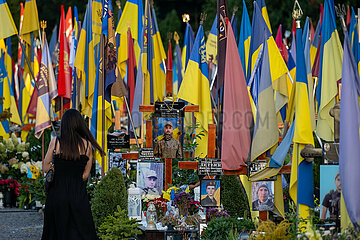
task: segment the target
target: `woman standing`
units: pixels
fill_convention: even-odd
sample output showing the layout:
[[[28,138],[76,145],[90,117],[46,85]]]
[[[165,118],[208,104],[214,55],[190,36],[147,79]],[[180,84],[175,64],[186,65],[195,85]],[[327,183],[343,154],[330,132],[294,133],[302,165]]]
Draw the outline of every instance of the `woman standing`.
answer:
[[[97,239],[95,228],[86,189],[86,181],[89,176],[92,164],[93,148],[98,149],[102,156],[105,154],[87,127],[83,118],[77,110],[73,109],[69,109],[64,114],[61,121],[60,137],[52,139],[49,145],[48,151],[45,157],[43,171],[46,172],[50,169],[53,157],[53,152],[55,152],[54,161],[54,181],[48,192],[45,205],[44,225],[42,239],[45,240],[62,239],[66,240],[75,239],[87,239],[85,240]]]

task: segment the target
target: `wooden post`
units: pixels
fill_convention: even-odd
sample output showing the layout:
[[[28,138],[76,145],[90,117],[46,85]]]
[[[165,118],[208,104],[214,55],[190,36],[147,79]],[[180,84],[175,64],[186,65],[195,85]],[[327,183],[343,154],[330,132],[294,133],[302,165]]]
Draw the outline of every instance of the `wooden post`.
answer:
[[[153,134],[152,130],[153,130],[152,122],[151,120],[147,120],[146,123],[146,147],[148,148],[152,148],[153,146]]]
[[[121,128],[121,112],[120,110],[116,110],[115,113],[115,130],[120,130]]]
[[[214,124],[209,124],[208,127],[208,154],[207,154],[209,158],[215,158],[215,152],[216,146],[215,142],[216,130],[216,125]]]
[[[171,184],[172,184],[172,160],[171,158],[167,158],[166,160],[165,158],[165,190],[167,190],[168,189],[168,185]]]

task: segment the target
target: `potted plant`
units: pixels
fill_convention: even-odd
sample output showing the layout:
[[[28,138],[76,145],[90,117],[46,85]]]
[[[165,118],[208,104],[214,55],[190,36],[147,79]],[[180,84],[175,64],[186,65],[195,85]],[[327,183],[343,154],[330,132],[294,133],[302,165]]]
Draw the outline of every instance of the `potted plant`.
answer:
[[[176,206],[179,210],[179,214],[181,217],[184,216],[188,215],[188,210],[190,206],[191,200],[190,194],[185,192],[178,192],[177,194],[176,192],[173,202],[173,206]]]
[[[19,194],[19,189],[20,185],[17,180],[15,180],[11,178],[3,180],[0,180],[0,188],[4,195],[4,203],[5,207],[15,207],[16,205],[16,196],[20,195]]]
[[[195,125],[188,127],[185,132],[184,139],[183,149],[184,153],[184,159],[185,159],[189,160],[194,158],[195,149],[199,144],[197,143],[197,139],[201,140],[200,139],[204,136],[205,136],[204,131],[197,133],[194,131],[200,126],[199,124],[195,124]]]

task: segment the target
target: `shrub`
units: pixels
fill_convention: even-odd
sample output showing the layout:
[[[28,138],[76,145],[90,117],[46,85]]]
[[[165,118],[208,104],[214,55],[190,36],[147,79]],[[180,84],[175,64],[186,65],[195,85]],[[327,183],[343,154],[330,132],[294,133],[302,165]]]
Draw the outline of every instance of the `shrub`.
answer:
[[[231,175],[225,175],[221,177],[221,201],[223,205],[223,208],[227,210],[228,214],[233,217],[241,217],[245,218],[250,215],[250,211],[247,197],[245,191],[242,186],[240,180],[237,176]]]
[[[127,189],[126,189],[123,176],[121,172],[118,168],[112,168],[102,180],[96,185],[91,202],[91,208],[96,228],[98,228],[107,216],[112,215],[117,209],[117,204],[123,210],[127,213],[128,204],[127,203]]]
[[[128,239],[134,237],[136,237],[136,235],[141,234],[141,231],[136,228],[141,224],[137,224],[137,220],[133,219],[129,219],[125,211],[121,209],[119,205],[117,207],[117,211],[114,212],[113,215],[110,215],[105,218],[103,223],[100,225],[99,230],[99,237],[104,240],[109,240]]]
[[[244,231],[250,232],[251,230],[255,229],[255,227],[254,223],[249,220],[239,219],[228,217],[222,217],[218,218],[214,218],[208,223],[206,228],[205,229],[201,234],[201,239],[208,240],[219,240],[232,238],[229,234],[230,232],[233,233],[238,233]]]

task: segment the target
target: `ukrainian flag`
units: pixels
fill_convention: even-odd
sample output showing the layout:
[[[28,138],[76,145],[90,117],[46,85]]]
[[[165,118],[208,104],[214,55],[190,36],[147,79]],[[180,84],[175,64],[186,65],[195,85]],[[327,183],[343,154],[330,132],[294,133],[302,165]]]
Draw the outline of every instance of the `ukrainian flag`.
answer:
[[[126,3],[119,22],[115,31],[123,36],[120,41],[121,50],[127,51],[127,47],[121,45],[122,40],[126,40],[127,36],[127,31],[130,27],[132,37],[135,39],[134,47],[136,59],[137,64],[139,59],[141,50],[140,50],[142,45],[141,42],[142,36],[141,36],[144,23],[143,2],[142,0],[128,0]],[[119,59],[120,61],[120,56]]]
[[[280,52],[262,15],[258,4],[254,1],[254,11],[252,24],[252,28],[250,46],[250,50],[247,73],[247,83],[248,83],[253,70],[261,48],[264,38],[267,42],[270,68],[270,72],[271,76],[273,89],[275,90],[275,107],[277,112],[284,106],[290,97],[292,84],[290,80],[286,75],[288,71],[288,69]]]
[[[322,13],[321,13],[314,35],[313,40],[311,44],[310,53],[311,63],[311,67],[313,70],[313,66],[315,61],[316,54],[320,43],[320,37],[322,21]]]
[[[32,41],[29,34],[40,29],[39,24],[37,7],[36,2],[36,0],[26,0],[24,10],[23,20],[21,30],[21,36],[24,41],[29,45],[31,45]]]
[[[262,14],[262,15],[271,34],[272,34],[271,26],[270,23],[267,10],[265,3],[265,0],[257,0],[256,2],[261,10]]]
[[[208,62],[212,62],[213,64],[217,64],[217,15],[216,15],[210,32],[206,43],[207,55],[207,60]]]
[[[182,49],[182,60],[183,72],[183,76],[184,76],[187,66],[194,43],[194,33],[192,29],[190,24],[187,21],[186,24],[186,28],[185,32],[183,48]]]
[[[11,14],[7,4],[6,0],[0,0],[0,23],[1,21],[0,28],[0,39],[3,39],[11,36],[18,33]]]
[[[3,101],[3,109],[9,109],[9,111],[12,115],[10,119],[8,119],[12,122],[17,124],[21,126],[22,124],[16,103],[13,87],[10,81],[10,79],[5,66],[5,53],[2,48],[1,50],[0,69],[1,73],[0,76],[2,88],[1,96],[4,98]]]
[[[251,37],[251,26],[249,17],[246,5],[244,0],[243,1],[243,11],[241,23],[239,40],[238,47],[239,53],[245,76],[247,75],[247,69],[248,69],[250,45]]]
[[[341,80],[342,68],[342,59],[343,51],[336,28],[336,22],[334,6],[334,0],[325,0],[324,9],[323,23],[321,37],[321,46],[320,67],[319,80],[317,90],[316,99],[318,103],[318,110],[317,133],[319,137],[327,141],[333,141],[334,137],[334,119],[329,114],[330,109],[336,104],[336,96],[338,93],[338,81]]]
[[[195,116],[200,127],[196,129],[197,134],[203,132],[204,134],[199,141],[195,153],[197,157],[204,157],[207,155],[208,129],[208,125],[213,123],[209,84],[208,75],[208,68],[206,58],[206,50],[204,34],[202,25],[200,25],[193,47],[184,78],[179,90],[178,97],[194,105],[199,105],[199,112],[195,113]]]
[[[154,8],[152,8],[152,18],[153,30],[152,37],[154,56],[153,60],[154,86],[154,102],[158,101],[163,101],[165,95],[166,81],[165,66],[164,64],[167,57],[164,49],[160,34],[158,27],[157,21]]]
[[[96,71],[95,58],[94,45],[92,27],[92,5],[91,0],[89,0],[88,3],[84,19],[83,26],[81,30],[77,48],[75,58],[74,65],[78,70],[82,72],[81,79],[82,80],[83,98],[81,101],[83,108],[83,113],[87,116],[91,117],[92,111],[93,97],[95,85],[95,69]]]
[[[313,175],[312,162],[307,162],[300,154],[301,150],[305,147],[306,144],[310,144],[314,145],[311,122],[310,116],[309,101],[308,86],[307,73],[304,55],[304,51],[302,41],[302,32],[300,27],[296,29],[297,42],[296,46],[297,60],[296,58],[297,66],[296,72],[295,113],[295,125],[293,141],[294,143],[292,163],[290,185],[290,190],[289,188],[290,195],[294,202],[299,205],[299,216],[306,219],[310,215],[309,208],[314,208]]]

